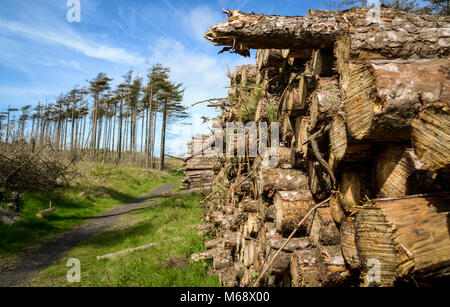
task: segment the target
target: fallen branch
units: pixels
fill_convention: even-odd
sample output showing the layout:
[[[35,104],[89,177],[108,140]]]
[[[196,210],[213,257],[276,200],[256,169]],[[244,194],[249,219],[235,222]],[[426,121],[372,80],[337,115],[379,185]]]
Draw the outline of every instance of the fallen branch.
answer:
[[[185,159],[178,157],[167,154],[164,154],[165,156],[176,159],[181,160],[185,161],[183,160]]]
[[[50,201],[49,207],[50,208],[39,211],[36,215],[36,217],[41,218],[42,218],[49,213],[55,211],[56,209],[57,208],[52,208],[52,204]]]
[[[213,99],[209,99],[196,102],[191,105],[193,106],[203,103],[207,102],[220,101],[218,102],[226,101],[229,99],[227,98],[211,98]]]
[[[140,250],[144,250],[157,244],[155,243],[150,243],[143,246],[138,247],[134,248],[131,248],[124,250],[108,254],[101,256],[97,256],[97,260],[111,258],[120,255],[126,254]]]
[[[275,254],[274,256],[269,263],[263,270],[253,286],[257,288],[259,284],[264,275],[267,271],[274,261],[285,247],[287,244],[295,234],[302,224],[305,222],[309,215],[322,205],[330,200],[330,198],[328,198],[320,203],[313,207],[297,225],[290,235],[283,244],[278,250]]]

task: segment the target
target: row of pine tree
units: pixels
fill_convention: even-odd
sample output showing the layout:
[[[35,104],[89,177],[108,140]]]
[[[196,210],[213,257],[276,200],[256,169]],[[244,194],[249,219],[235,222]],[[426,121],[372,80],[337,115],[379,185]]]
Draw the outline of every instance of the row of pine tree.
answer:
[[[58,150],[80,155],[89,160],[111,163],[130,163],[155,168],[155,144],[157,121],[161,120],[161,136],[159,168],[164,169],[165,142],[167,126],[171,123],[188,117],[187,108],[181,104],[184,91],[181,84],[172,83],[169,79],[170,69],[159,64],[153,64],[148,70],[147,79],[137,76],[131,71],[122,76],[123,80],[113,89],[111,85],[112,78],[101,72],[84,87],[76,86],[67,93],[61,95],[52,103],[23,106],[19,109],[10,107],[0,113],[0,142],[10,147],[20,143],[28,143],[33,150],[46,144],[50,144]]]

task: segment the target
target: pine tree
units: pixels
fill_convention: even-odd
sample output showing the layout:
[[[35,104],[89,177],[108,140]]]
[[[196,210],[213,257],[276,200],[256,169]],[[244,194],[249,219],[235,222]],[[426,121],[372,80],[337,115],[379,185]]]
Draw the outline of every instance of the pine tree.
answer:
[[[163,116],[161,132],[160,164],[160,170],[164,170],[165,146],[166,136],[166,132],[167,126],[176,121],[189,117],[186,111],[188,109],[180,103],[183,98],[184,89],[181,88],[183,84],[176,84],[167,80],[162,86],[162,90],[158,96],[158,99],[162,102],[163,106],[162,115]]]
[[[112,79],[108,78],[105,73],[99,73],[93,80],[89,81],[90,85],[89,90],[94,100],[91,119],[92,123],[91,134],[91,156],[94,156],[96,152],[99,147],[99,142],[101,133],[98,123],[100,116],[101,109],[101,105],[104,100],[103,96],[104,92],[110,89],[109,83]]]

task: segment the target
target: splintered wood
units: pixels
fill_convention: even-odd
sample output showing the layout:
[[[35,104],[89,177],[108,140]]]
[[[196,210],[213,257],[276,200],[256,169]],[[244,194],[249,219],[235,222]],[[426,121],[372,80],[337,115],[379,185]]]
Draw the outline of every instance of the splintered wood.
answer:
[[[445,285],[450,279],[450,239],[448,221],[450,210],[450,59],[450,21],[448,17],[406,13],[382,7],[379,22],[367,22],[368,10],[360,7],[342,11],[310,10],[307,15],[294,17],[248,14],[238,11],[227,11],[228,21],[212,26],[205,38],[228,51],[248,56],[250,49],[257,49],[255,65],[243,65],[228,73],[230,80],[229,97],[220,101],[221,114],[214,122],[214,127],[225,128],[228,122],[279,123],[279,141],[278,162],[270,168],[264,167],[268,157],[249,155],[250,131],[231,145],[245,142],[245,154],[238,157],[224,154],[210,158],[199,157],[195,148],[191,146],[191,158],[186,163],[186,186],[210,186],[213,192],[202,201],[207,207],[203,217],[207,226],[203,232],[210,238],[213,232],[216,237],[205,242],[206,252],[192,255],[192,261],[210,259],[224,286],[282,286],[305,287],[427,285]],[[200,136],[206,148],[212,147],[211,136]],[[274,131],[268,130],[267,135],[274,138]],[[222,144],[226,148],[227,137]]]

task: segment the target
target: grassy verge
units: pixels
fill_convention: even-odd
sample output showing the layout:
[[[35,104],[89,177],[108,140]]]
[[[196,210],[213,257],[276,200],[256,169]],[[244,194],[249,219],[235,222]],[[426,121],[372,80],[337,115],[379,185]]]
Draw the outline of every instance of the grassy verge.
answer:
[[[162,201],[158,206],[152,207],[137,208],[122,218],[121,224],[86,241],[66,253],[59,262],[43,271],[38,278],[31,282],[30,286],[168,286],[187,286],[191,287],[212,286],[220,286],[218,278],[207,273],[207,263],[190,263],[189,258],[192,253],[204,250],[204,246],[201,236],[193,225],[201,223],[201,216],[202,208],[199,202],[201,196],[193,195],[182,195],[156,201]],[[81,266],[81,283],[68,283],[66,276],[68,269],[66,263],[69,258],[76,258],[80,260]],[[109,259],[96,260],[96,256],[145,245],[156,241],[156,245],[146,250],[139,251]]]
[[[20,215],[26,218],[27,222],[19,222],[10,227],[0,222],[0,266],[14,259],[20,253],[29,248],[38,246],[51,237],[55,235],[72,229],[76,226],[88,219],[99,215],[111,208],[129,201],[151,191],[158,186],[181,178],[180,174],[171,174],[154,170],[111,165],[107,165],[88,163],[78,165],[80,176],[73,180],[71,187],[57,189],[51,192],[28,192],[21,195],[20,210]],[[35,218],[35,214],[39,211],[48,207],[50,201],[57,210],[47,215],[44,219]]]

